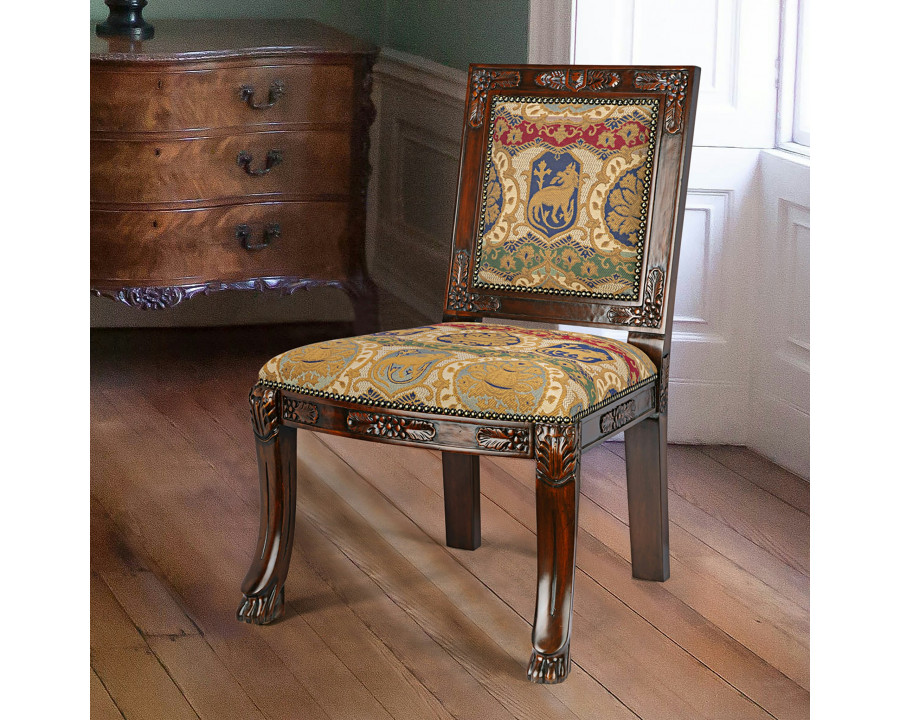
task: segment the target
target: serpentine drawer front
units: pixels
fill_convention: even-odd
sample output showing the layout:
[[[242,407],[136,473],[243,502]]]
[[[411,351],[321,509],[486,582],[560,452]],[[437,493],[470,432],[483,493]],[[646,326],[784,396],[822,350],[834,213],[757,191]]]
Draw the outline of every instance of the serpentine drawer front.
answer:
[[[374,288],[366,270],[364,247],[366,190],[368,178],[368,130],[375,113],[370,98],[371,68],[378,50],[343,33],[308,20],[159,20],[152,40],[91,37],[91,291],[142,308],[166,308],[196,294],[227,289],[279,289],[286,292],[322,285],[343,287],[353,302],[359,332],[375,330],[377,308]]]

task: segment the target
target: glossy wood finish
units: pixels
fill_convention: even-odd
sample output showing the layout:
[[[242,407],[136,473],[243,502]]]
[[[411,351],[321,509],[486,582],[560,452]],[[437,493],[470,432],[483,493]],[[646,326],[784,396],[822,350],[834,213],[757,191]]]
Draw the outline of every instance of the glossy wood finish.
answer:
[[[242,584],[244,600],[237,611],[238,619],[250,623],[269,623],[284,615],[284,583],[287,576],[293,542],[296,508],[296,470],[297,454],[296,429],[276,424],[278,412],[275,406],[274,391],[259,391],[255,389],[250,398],[256,444],[260,487],[260,531],[253,563]]]
[[[628,512],[631,544],[632,576],[639,579],[665,581],[670,575],[667,452],[666,444],[667,414],[660,414],[656,417],[648,417],[625,431],[626,467],[628,494]]]
[[[481,544],[480,479],[480,463],[479,456],[448,452],[442,452],[442,459],[446,539],[446,544],[450,547],[475,551]]]
[[[347,131],[289,132],[276,131],[209,137],[156,138],[142,141],[98,140],[91,141],[91,200],[95,208],[113,205],[185,205],[208,206],[214,203],[325,197],[347,201],[349,191],[350,139]],[[251,176],[238,162],[239,153],[250,153],[249,169],[253,171],[265,169],[267,154],[276,150],[281,159],[265,175]]]
[[[242,61],[221,61],[211,68],[205,63],[190,63],[190,71],[181,66],[146,67],[143,71],[117,63],[94,67],[91,78],[91,131],[96,132],[156,132],[278,125],[315,124],[348,124],[352,121],[353,103],[353,64],[327,64],[296,61],[292,64],[274,63],[259,58]],[[267,100],[270,90],[277,82],[284,91],[269,108],[253,109],[251,104]],[[254,96],[251,101],[241,100],[242,88],[252,89]]]
[[[567,679],[571,666],[570,649],[574,604],[575,559],[582,450],[624,430],[629,452],[627,467],[634,576],[662,580],[668,576],[668,528],[665,420],[668,400],[668,364],[677,259],[684,208],[699,68],[571,68],[474,66],[470,69],[468,122],[464,131],[456,221],[445,305],[445,319],[476,320],[483,316],[630,328],[629,341],[646,351],[659,370],[653,382],[636,388],[586,416],[556,423],[511,422],[455,416],[450,412],[415,412],[335,400],[288,386],[259,382],[253,393],[271,393],[279,424],[383,443],[425,447],[442,452],[445,534],[449,546],[473,549],[480,540],[479,455],[535,458],[536,484],[537,590],[528,678],[535,683],[555,684]],[[582,92],[587,97],[649,94],[659,99],[661,120],[657,137],[641,297],[637,302],[591,301],[578,297],[549,297],[513,290],[484,293],[472,286],[472,267],[487,138],[483,113],[494,93],[555,98],[585,89],[551,90],[542,79],[552,72],[583,79],[587,70],[609,71],[622,81],[611,90]],[[447,451],[470,453],[463,460]]]
[[[92,291],[146,309],[172,306],[192,296],[225,289],[278,289],[286,292],[325,284],[341,288],[352,298],[358,330],[369,333],[377,328],[377,294],[367,271],[364,249],[369,127],[375,114],[370,95],[375,48],[312,21],[160,21],[153,41],[133,43],[123,38],[91,38],[91,127]]]
[[[91,211],[91,275],[96,278],[108,278],[111,282],[98,285],[112,289],[120,286],[162,285],[170,281],[185,283],[216,277],[226,281],[240,280],[248,275],[256,277],[277,277],[288,267],[304,267],[306,277],[320,279],[346,279],[346,257],[340,244],[332,240],[346,236],[349,221],[346,203],[337,202],[288,202],[232,205],[203,209]],[[248,226],[252,243],[264,242],[267,227],[275,223],[281,232],[264,249],[248,250],[237,231],[243,225]],[[148,242],[133,243],[135,233],[141,233]]]

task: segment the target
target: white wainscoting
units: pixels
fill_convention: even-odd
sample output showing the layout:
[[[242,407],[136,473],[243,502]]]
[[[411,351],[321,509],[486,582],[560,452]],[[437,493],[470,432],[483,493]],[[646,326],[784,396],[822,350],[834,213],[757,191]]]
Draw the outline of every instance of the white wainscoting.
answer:
[[[441,318],[448,269],[457,187],[461,134],[463,126],[466,95],[466,73],[411,55],[388,49],[382,52],[374,70],[373,97],[377,111],[373,132],[372,161],[373,167],[368,214],[368,235],[372,272],[377,282],[435,322]]]
[[[750,392],[752,422],[747,443],[762,451],[781,465],[804,477],[809,477],[810,389],[810,172],[808,159],[778,151],[763,151],[761,155],[762,199],[762,221],[756,257],[759,272],[757,284],[752,293],[752,300],[757,310],[752,338]]]

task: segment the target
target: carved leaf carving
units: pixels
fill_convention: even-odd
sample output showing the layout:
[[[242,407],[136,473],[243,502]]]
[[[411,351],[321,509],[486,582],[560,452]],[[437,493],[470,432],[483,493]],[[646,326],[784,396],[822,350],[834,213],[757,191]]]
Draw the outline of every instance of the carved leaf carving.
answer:
[[[648,274],[645,289],[643,306],[635,307],[615,307],[608,309],[607,318],[614,323],[632,326],[659,327],[661,320],[665,274],[664,270],[660,267],[653,267]]]
[[[637,89],[650,90],[660,90],[666,92],[665,117],[665,127],[667,132],[671,134],[680,132],[682,128],[685,101],[688,78],[688,73],[684,71],[673,71],[665,72],[645,71],[636,73],[634,77],[634,84]]]
[[[536,84],[558,90],[569,89],[576,92],[583,90],[597,91],[616,87],[620,81],[619,73],[597,70],[573,70],[555,69],[543,73],[536,78]]]
[[[312,425],[316,424],[318,417],[318,410],[317,406],[311,403],[291,398],[282,398],[282,414],[284,419],[304,424]]]
[[[484,118],[484,110],[488,91],[497,87],[515,87],[519,85],[520,79],[520,72],[511,70],[496,70],[478,69],[473,72],[472,79],[470,102],[471,108],[469,116],[469,123],[471,127],[476,128],[481,126]]]
[[[422,420],[391,415],[359,412],[349,412],[346,421],[348,429],[354,433],[407,440],[430,441],[435,437],[436,429],[432,423]]]
[[[661,366],[658,382],[658,412],[663,414],[667,413],[668,401],[669,369],[669,362],[670,356],[667,354],[663,356]]]
[[[251,409],[251,420],[254,432],[257,438],[263,441],[271,440],[278,433],[278,410],[277,406],[278,396],[278,390],[257,383],[250,391],[249,398]]]
[[[601,417],[600,426],[602,432],[607,433],[611,432],[625,425],[634,419],[635,415],[635,404],[634,400],[630,400],[613,409]]]
[[[579,433],[574,425],[563,425],[549,424],[535,426],[535,453],[537,478],[553,486],[563,485],[576,477],[581,451]]]
[[[527,429],[523,428],[495,427],[486,426],[479,427],[476,433],[476,441],[478,445],[486,449],[515,452],[527,452],[529,448],[529,434]]]
[[[500,302],[498,298],[469,293],[468,286],[469,251],[461,248],[455,255],[454,264],[448,295],[448,308],[470,312],[485,311],[497,311],[500,307]]]

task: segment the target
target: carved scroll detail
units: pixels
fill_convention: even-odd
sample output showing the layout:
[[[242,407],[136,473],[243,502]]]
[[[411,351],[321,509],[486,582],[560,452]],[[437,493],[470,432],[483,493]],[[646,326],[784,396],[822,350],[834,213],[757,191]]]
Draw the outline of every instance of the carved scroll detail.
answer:
[[[471,108],[469,116],[469,123],[471,127],[476,128],[481,126],[484,118],[484,110],[488,91],[497,87],[517,87],[520,82],[520,72],[510,70],[495,70],[479,69],[472,72],[470,103]]]
[[[648,273],[645,289],[643,306],[637,307],[615,307],[608,309],[607,318],[614,323],[634,326],[659,327],[662,315],[663,293],[665,285],[665,271],[660,267],[653,267]]]
[[[476,441],[479,446],[491,450],[521,453],[528,452],[529,448],[529,431],[525,428],[482,426],[476,432]]]
[[[448,309],[472,312],[481,311],[497,311],[500,307],[500,302],[498,298],[469,293],[468,286],[469,252],[465,248],[457,252],[454,261],[454,266],[448,296]]]
[[[251,410],[251,420],[254,432],[257,438],[262,441],[271,440],[278,433],[278,393],[276,389],[257,384],[250,390],[249,399]]]
[[[669,364],[670,355],[666,354],[662,359],[658,383],[658,400],[657,407],[659,413],[666,414],[668,407]]]
[[[575,425],[539,424],[535,426],[535,444],[536,474],[538,479],[553,486],[561,486],[574,479],[577,475],[581,452],[580,441],[580,434]]]
[[[684,71],[667,71],[661,72],[646,71],[634,73],[634,88],[645,90],[661,90],[666,93],[665,114],[665,128],[668,133],[673,134],[681,132],[683,124],[684,107],[688,78],[688,73]]]
[[[597,91],[615,88],[620,82],[620,77],[618,73],[598,70],[573,70],[555,69],[543,73],[536,78],[536,84],[558,90],[568,89],[576,92],[584,90]]]
[[[432,423],[422,420],[391,415],[359,412],[349,412],[346,422],[348,429],[355,433],[369,435],[407,440],[430,441],[435,437],[436,429]]]
[[[318,419],[318,410],[317,405],[297,399],[282,397],[282,415],[285,420],[310,425],[315,425]]]
[[[616,430],[622,427],[635,418],[635,400],[630,400],[612,409],[612,410],[601,416],[600,425],[602,433],[608,433]]]

